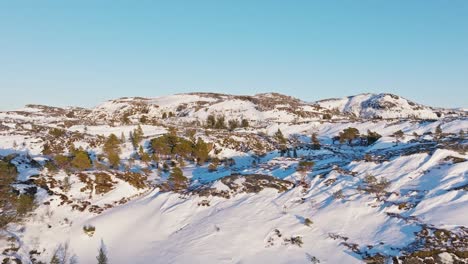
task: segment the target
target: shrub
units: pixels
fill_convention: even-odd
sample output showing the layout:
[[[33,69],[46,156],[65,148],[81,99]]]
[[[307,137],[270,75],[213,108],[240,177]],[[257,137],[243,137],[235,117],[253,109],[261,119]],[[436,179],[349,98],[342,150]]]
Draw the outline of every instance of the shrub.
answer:
[[[306,226],[309,226],[313,224],[313,221],[311,219],[307,218],[305,218],[304,223]]]
[[[95,193],[98,194],[106,193],[112,190],[113,184],[112,179],[110,175],[106,173],[95,173],[95,185],[96,183],[95,189]]]
[[[249,127],[249,121],[246,119],[242,119],[241,123],[241,127],[245,128]]]
[[[370,145],[374,144],[377,140],[381,138],[382,136],[376,132],[369,130],[368,129],[366,137],[367,139],[367,144]]]
[[[344,194],[343,194],[342,190],[339,190],[333,193],[333,197],[336,199],[342,199],[344,198]]]
[[[228,123],[229,130],[232,131],[239,127],[240,125],[239,121],[235,119],[231,119],[233,120],[229,120]]]
[[[33,210],[35,204],[34,201],[34,195],[26,194],[20,194],[17,200],[17,204],[16,208],[17,212],[20,216],[24,216]]]
[[[213,172],[218,170],[217,169],[218,165],[214,163],[210,163],[212,164],[209,164],[208,169],[209,172]]]
[[[302,238],[301,236],[292,236],[292,237],[288,239],[284,239],[285,242],[288,242],[292,244],[292,245],[296,245],[300,247],[302,247],[303,243]]]
[[[92,237],[94,234],[96,230],[96,228],[94,226],[90,225],[87,225],[83,226],[83,232],[90,237]]]
[[[58,168],[63,169],[65,169],[69,167],[70,165],[70,158],[64,155],[60,154],[59,154],[54,157],[55,164],[56,164]]]
[[[397,145],[400,141],[400,140],[404,138],[404,132],[401,130],[399,130],[395,132],[391,135],[394,137],[395,137],[396,143]]]
[[[390,183],[386,178],[382,177],[381,177],[379,182],[376,177],[370,174],[368,174],[363,178],[364,185],[361,189],[369,193],[377,194],[378,195],[383,194],[388,187],[389,187]]]
[[[92,163],[90,158],[87,152],[79,150],[74,153],[76,153],[71,162],[71,165],[75,168],[79,170],[86,170],[92,168]]]
[[[65,130],[57,128],[51,128],[53,129],[49,130],[49,134],[54,137],[57,138],[62,136],[66,134]]]

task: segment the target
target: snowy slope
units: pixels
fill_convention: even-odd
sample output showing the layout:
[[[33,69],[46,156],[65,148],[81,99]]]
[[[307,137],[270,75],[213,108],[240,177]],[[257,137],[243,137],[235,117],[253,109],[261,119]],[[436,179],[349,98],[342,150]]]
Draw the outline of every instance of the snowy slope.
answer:
[[[68,257],[75,256],[78,263],[94,263],[101,241],[105,244],[110,263],[366,263],[392,263],[409,263],[414,254],[430,254],[435,263],[466,263],[468,258],[462,258],[468,249],[467,187],[468,181],[468,118],[462,110],[438,109],[420,105],[391,94],[365,94],[310,103],[275,93],[245,96],[205,93],[193,93],[150,98],[122,98],[106,102],[92,109],[51,107],[31,105],[19,110],[0,113],[0,159],[15,166],[18,172],[12,188],[20,192],[35,191],[35,208],[28,216],[0,230],[0,262],[19,260],[23,263],[49,263],[54,251],[68,244]],[[177,127],[177,135],[189,140],[188,132],[212,145],[209,162],[198,166],[192,160],[185,160],[181,169],[190,182],[189,189],[169,191],[165,186],[170,173],[160,169],[165,160],[142,162],[128,137],[139,124],[144,134],[139,144],[147,151],[151,151],[150,140],[168,133],[171,126]],[[69,144],[87,151],[96,166],[84,171],[50,171],[45,165],[53,156],[42,154],[45,143],[54,143],[65,147],[62,153],[67,154]],[[373,145],[340,143],[333,139],[348,127],[357,128],[363,136],[370,130],[382,135]],[[121,167],[110,169],[102,159],[104,138],[116,134],[121,141]],[[225,129],[205,129],[203,124],[208,115],[224,115],[227,119],[248,119],[252,125],[232,131]],[[288,151],[282,156],[275,135],[279,129],[286,138]],[[314,161],[313,168],[305,173],[297,171],[300,161]],[[311,136],[315,132],[322,148],[311,148]],[[217,157],[222,162],[214,171],[208,167]],[[403,137],[397,141],[393,134],[401,129]],[[95,226],[95,232],[85,232],[84,226]],[[70,183],[69,189],[62,188],[65,181]],[[443,131],[439,136],[434,133],[439,128]],[[331,115],[333,119],[324,119],[324,115]],[[382,187],[371,185],[383,182]]]

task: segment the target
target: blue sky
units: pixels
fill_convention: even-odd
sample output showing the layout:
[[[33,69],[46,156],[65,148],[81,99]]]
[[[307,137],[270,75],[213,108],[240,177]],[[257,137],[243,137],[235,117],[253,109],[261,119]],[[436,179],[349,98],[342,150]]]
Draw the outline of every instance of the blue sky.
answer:
[[[307,1],[258,0],[122,1],[116,0],[44,1],[0,0],[0,109],[14,109],[30,102],[62,106],[93,106],[105,100],[125,96],[155,96],[195,91],[207,91],[240,94],[251,94],[274,91],[292,95],[308,101],[367,92],[392,92],[427,105],[457,107],[468,107],[468,0],[439,1],[427,0],[414,1],[402,0],[381,1],[377,0]]]

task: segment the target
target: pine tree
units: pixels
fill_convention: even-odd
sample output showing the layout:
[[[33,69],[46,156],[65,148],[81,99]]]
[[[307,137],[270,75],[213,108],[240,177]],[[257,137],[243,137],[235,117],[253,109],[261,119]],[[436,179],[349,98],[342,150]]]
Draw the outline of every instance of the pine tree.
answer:
[[[441,125],[440,124],[436,127],[435,132],[435,137],[433,137],[437,140],[440,140],[442,137],[443,132],[441,128]]]
[[[152,160],[151,159],[150,155],[146,152],[145,152],[143,147],[140,144],[139,150],[139,154],[141,161],[146,162],[144,163],[148,163]]]
[[[103,151],[106,155],[112,168],[117,168],[120,163],[120,159],[119,155],[121,151],[120,146],[120,142],[116,135],[115,134],[111,134],[108,138],[104,144],[103,149]]]
[[[49,144],[50,143],[45,143],[43,146],[42,154],[45,155],[51,155],[53,153]]]
[[[321,147],[320,141],[319,141],[317,137],[317,133],[312,133],[311,140],[312,144],[312,148],[315,150],[319,150]]]
[[[72,143],[70,143],[68,148],[68,152],[72,155],[76,155],[77,150],[74,144]]]
[[[98,252],[98,256],[96,258],[98,262],[98,264],[108,264],[108,259],[106,249],[103,241],[101,239],[101,245]]]
[[[358,138],[360,133],[359,130],[353,127],[349,127],[345,129],[341,132],[339,134],[339,139],[340,143],[344,143],[346,140],[348,143],[348,145],[352,145],[352,141],[357,138]]]
[[[209,149],[208,144],[203,141],[203,139],[199,138],[198,139],[194,147],[193,154],[196,160],[198,165],[203,165],[201,164],[205,163],[208,158],[209,154]]]
[[[397,130],[399,131],[394,132],[392,136],[395,137],[396,142],[397,146],[398,144],[400,141],[400,140],[404,138],[404,132],[401,130]]]
[[[218,129],[224,129],[226,128],[225,121],[225,117],[223,115],[219,115],[221,116],[218,116],[216,121],[215,128]]]
[[[133,134],[132,143],[135,150],[138,146],[144,135],[144,133],[140,125],[138,125],[138,127],[134,130]]]
[[[229,130],[232,131],[239,127],[240,125],[238,120],[234,119],[228,121]]]
[[[146,115],[142,115],[139,120],[140,123],[145,124],[148,122],[148,117]]]
[[[241,123],[241,127],[245,128],[249,127],[249,121],[246,119],[242,119]]]
[[[178,167],[174,167],[168,179],[169,183],[172,185],[173,189],[177,190],[184,189],[187,187],[187,183],[188,179],[184,176],[182,170]]]
[[[306,179],[308,172],[312,170],[312,169],[315,164],[313,161],[300,161],[297,166],[296,171],[301,175],[301,179],[300,182],[302,185],[306,185]]]
[[[207,118],[206,122],[206,126],[209,128],[214,128],[216,124],[216,119],[214,115],[208,115]]]
[[[79,170],[83,170],[90,169],[92,166],[92,164],[87,152],[83,151],[76,151],[76,153],[74,157],[71,162],[72,166]]]
[[[54,253],[51,259],[50,264],[61,264],[60,261],[59,256],[58,258],[58,253],[57,251],[55,252]]]
[[[274,135],[274,137],[277,141],[279,145],[279,149],[284,153],[286,151],[287,147],[287,141],[282,132],[279,128],[278,128],[277,132]]]
[[[372,130],[367,130],[367,134],[366,136],[367,140],[367,144],[370,145],[374,144],[377,140],[381,138],[381,135],[376,132],[370,131]]]

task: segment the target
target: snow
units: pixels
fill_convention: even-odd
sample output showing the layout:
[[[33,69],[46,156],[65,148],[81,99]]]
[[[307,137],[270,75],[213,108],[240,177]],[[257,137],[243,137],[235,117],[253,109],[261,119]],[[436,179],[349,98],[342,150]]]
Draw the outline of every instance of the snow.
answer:
[[[57,187],[53,190],[66,195],[75,203],[88,202],[93,206],[113,206],[100,214],[72,209],[70,205],[62,204],[58,195],[50,195],[40,187],[36,196],[38,208],[23,223],[10,226],[8,231],[20,240],[22,245],[17,254],[26,262],[30,250],[42,251],[38,259],[47,262],[59,244],[68,243],[80,263],[94,263],[99,245],[103,241],[107,247],[110,263],[307,263],[314,256],[322,263],[362,263],[362,259],[343,245],[341,239],[332,239],[333,234],[349,238],[347,242],[359,244],[360,248],[374,247],[369,252],[399,255],[400,250],[413,242],[421,225],[390,216],[388,213],[397,213],[403,217],[413,217],[422,223],[438,228],[453,230],[460,226],[468,227],[468,196],[465,190],[455,189],[468,183],[468,155],[438,146],[428,151],[405,153],[410,149],[425,145],[415,140],[414,132],[420,135],[434,131],[439,124],[445,133],[457,133],[468,128],[468,119],[462,116],[455,118],[437,118],[434,108],[414,104],[403,98],[384,94],[368,94],[316,102],[326,109],[337,109],[366,119],[349,119],[341,115],[330,121],[325,121],[318,118],[299,118],[290,112],[278,109],[288,104],[277,105],[272,110],[262,111],[251,101],[228,96],[214,97],[203,95],[185,94],[146,99],[138,98],[124,98],[106,102],[90,111],[87,120],[114,118],[136,106],[149,106],[147,115],[157,121],[152,125],[141,125],[145,135],[141,144],[147,146],[151,138],[167,133],[167,125],[176,124],[182,131],[189,121],[204,120],[210,114],[224,114],[230,118],[244,118],[258,122],[255,127],[232,133],[232,139],[242,142],[246,135],[261,133],[272,135],[279,129],[287,136],[298,135],[303,143],[309,143],[311,134],[315,131],[324,147],[320,150],[298,149],[298,157],[281,157],[277,151],[272,151],[257,159],[251,153],[218,146],[218,158],[234,158],[235,165],[228,167],[221,166],[214,172],[208,171],[207,164],[200,166],[190,163],[183,167],[183,173],[197,186],[209,183],[217,191],[230,191],[229,187],[218,179],[233,174],[262,174],[295,182],[302,177],[295,169],[303,156],[315,161],[314,169],[307,176],[309,188],[296,187],[280,193],[275,189],[267,188],[257,193],[237,193],[229,199],[219,197],[163,192],[151,185],[143,189],[138,189],[111,174],[114,185],[108,193],[97,195],[80,189],[86,186],[74,173],[59,172],[51,177],[59,182],[70,176],[71,190],[65,193]],[[31,165],[31,159],[43,164],[47,158],[40,154],[44,143],[41,132],[32,132],[33,123],[55,128],[64,118],[50,116],[39,108],[29,107],[19,112],[0,112],[0,125],[7,127],[0,131],[0,155],[19,154],[12,161],[18,168],[18,181],[26,181],[35,175],[50,176],[48,172]],[[85,138],[74,141],[75,147],[82,147],[94,155],[102,153],[101,146],[92,146],[87,139],[112,134],[127,136],[138,126],[83,122],[66,128],[70,132],[86,133]],[[383,136],[372,146],[349,146],[332,144],[332,138],[347,127],[356,127],[363,135],[369,130],[377,132]],[[366,174],[389,181],[387,202],[381,202],[373,195],[360,190]],[[122,145],[122,162],[132,170],[141,171],[147,166],[138,160],[131,167],[128,160],[136,153],[129,141]],[[187,114],[161,121],[162,112],[176,111],[180,104],[187,104]],[[169,174],[152,168],[148,175],[152,184],[164,182]],[[288,243],[283,239],[301,235],[303,242],[301,247]],[[197,135],[209,142],[217,142],[216,133],[211,135],[198,131]],[[377,162],[362,160],[365,154],[387,157]],[[85,225],[96,226],[96,233],[90,237],[82,231]],[[398,145],[391,135],[401,129],[405,136]],[[399,108],[382,109],[374,106],[388,102],[397,104]],[[313,111],[312,103],[305,103],[297,109]],[[441,259],[449,264],[453,256],[441,253]],[[434,120],[429,121],[406,119],[412,115]],[[234,181],[239,187],[247,182],[243,176]],[[397,206],[403,202],[413,206],[403,210]],[[457,163],[450,161],[448,157],[456,157],[462,160]],[[7,243],[0,238],[0,249],[7,247]],[[422,138],[432,142],[433,136],[428,134]],[[309,226],[304,224],[306,217],[314,223]],[[343,198],[335,198],[336,192],[342,192]],[[367,119],[378,115],[384,120]],[[24,183],[16,183],[17,189],[22,189]],[[276,228],[283,234],[281,238],[276,235]],[[208,102],[200,108],[195,107],[201,102]],[[85,172],[93,180],[93,172]],[[210,206],[199,205],[206,200]],[[139,113],[130,119],[137,120]],[[253,159],[259,164],[253,166]],[[129,201],[119,204],[122,199]]]

